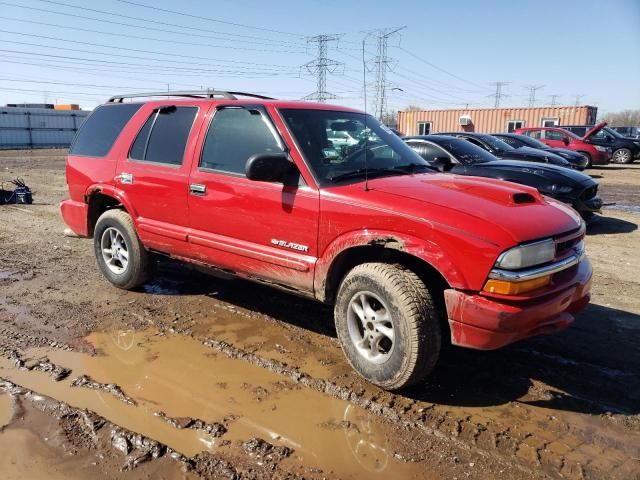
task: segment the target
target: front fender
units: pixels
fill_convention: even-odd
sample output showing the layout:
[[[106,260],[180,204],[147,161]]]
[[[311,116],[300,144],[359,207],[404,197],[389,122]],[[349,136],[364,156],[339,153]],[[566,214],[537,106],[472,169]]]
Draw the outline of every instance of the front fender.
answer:
[[[314,279],[314,287],[317,298],[324,299],[326,294],[327,279],[336,258],[342,253],[354,247],[371,246],[379,246],[396,250],[413,256],[422,260],[438,271],[451,287],[458,289],[468,289],[469,285],[461,270],[454,262],[454,257],[434,242],[406,234],[383,230],[362,230],[345,233],[333,240],[327,247],[317,261]]]

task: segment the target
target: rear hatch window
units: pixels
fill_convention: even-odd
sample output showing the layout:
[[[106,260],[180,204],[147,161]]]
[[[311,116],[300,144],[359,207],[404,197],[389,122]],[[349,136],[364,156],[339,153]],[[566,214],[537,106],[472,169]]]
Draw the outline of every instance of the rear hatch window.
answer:
[[[89,116],[80,129],[70,149],[69,155],[96,157],[103,157],[107,155],[118,136],[128,122],[137,111],[141,108],[142,104],[127,103],[123,104],[104,105],[95,109],[93,113]]]

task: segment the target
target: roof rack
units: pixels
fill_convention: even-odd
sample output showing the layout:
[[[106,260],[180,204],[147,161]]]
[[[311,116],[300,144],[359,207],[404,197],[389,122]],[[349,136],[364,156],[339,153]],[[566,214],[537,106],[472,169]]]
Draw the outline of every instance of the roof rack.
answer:
[[[266,100],[273,100],[274,98],[257,94],[244,92],[228,91],[223,91],[208,89],[209,90],[193,91],[170,91],[162,92],[140,93],[116,95],[108,99],[108,103],[122,103],[125,98],[158,97],[175,97],[198,98],[205,98],[212,99],[218,97],[228,100],[238,100],[237,96],[256,98]]]

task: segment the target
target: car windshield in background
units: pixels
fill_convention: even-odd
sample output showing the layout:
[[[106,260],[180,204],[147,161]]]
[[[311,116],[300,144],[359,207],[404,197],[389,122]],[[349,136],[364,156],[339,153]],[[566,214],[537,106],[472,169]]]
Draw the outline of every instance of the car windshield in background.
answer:
[[[437,143],[455,157],[460,162],[467,165],[479,163],[483,163],[497,160],[497,158],[482,148],[475,145],[467,141],[453,137],[437,142]]]
[[[410,148],[396,135],[374,117],[362,113],[305,109],[281,109],[281,113],[314,174],[321,186],[328,186],[349,180],[354,181],[375,177],[427,172],[433,171],[429,164]]]
[[[521,136],[517,138],[520,140],[528,146],[538,149],[545,149],[549,148],[548,145],[547,145],[540,141],[526,136]]]
[[[625,138],[624,135],[621,134],[615,130],[609,127],[604,127],[603,130],[615,137],[618,138]]]
[[[480,138],[486,143],[493,149],[497,151],[505,151],[514,150],[514,148],[503,141],[497,138],[490,135],[484,135]]]

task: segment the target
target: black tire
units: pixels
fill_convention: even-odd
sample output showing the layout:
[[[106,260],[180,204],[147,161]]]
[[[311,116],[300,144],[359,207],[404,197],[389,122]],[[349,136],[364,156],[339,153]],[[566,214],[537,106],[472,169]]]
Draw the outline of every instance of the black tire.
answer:
[[[388,390],[395,390],[422,382],[432,370],[438,360],[442,343],[440,324],[437,311],[431,294],[423,282],[415,273],[400,265],[380,263],[365,263],[353,268],[342,281],[336,300],[334,312],[337,333],[343,350],[351,366],[366,380]],[[379,335],[377,327],[373,327],[367,318],[375,319],[375,316],[365,317],[360,324],[361,317],[353,311],[352,300],[356,301],[361,293],[372,294],[372,303],[382,308],[369,311],[373,313],[384,312],[389,314],[391,327],[394,339],[384,356],[385,360],[381,364],[369,359],[356,346],[358,331],[361,336]],[[383,342],[378,340],[375,347],[377,356]],[[375,295],[386,304],[388,312],[384,310],[384,305],[376,302]],[[354,330],[354,323],[359,330]]]
[[[614,163],[623,164],[627,164],[633,162],[633,156],[631,150],[627,148],[619,148],[614,151],[612,155],[611,159]]]
[[[116,287],[128,290],[134,289],[142,285],[149,277],[151,270],[150,256],[138,238],[134,224],[129,214],[122,210],[115,209],[104,212],[98,219],[94,232],[94,251],[99,268],[105,277]],[[102,249],[103,236],[108,235],[113,231],[120,232],[128,257],[126,267],[120,272],[114,272],[107,263]]]
[[[587,152],[583,152],[581,151],[577,153],[580,153],[586,157],[588,162],[587,161],[587,166],[584,168],[590,168],[593,166],[592,162],[592,158],[590,154]]]

